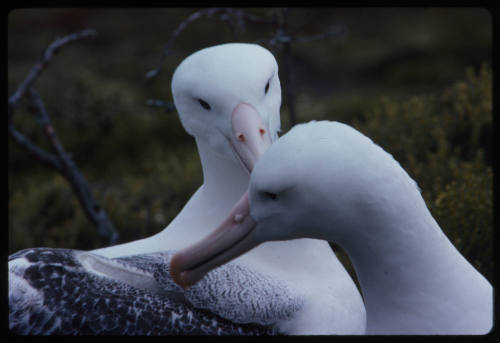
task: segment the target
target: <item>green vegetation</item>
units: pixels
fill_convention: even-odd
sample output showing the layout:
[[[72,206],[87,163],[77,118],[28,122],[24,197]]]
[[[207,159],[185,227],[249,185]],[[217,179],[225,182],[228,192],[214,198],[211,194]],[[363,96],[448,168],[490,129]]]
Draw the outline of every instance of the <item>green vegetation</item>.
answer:
[[[369,98],[362,95],[354,95],[340,99],[333,98],[315,106],[311,100],[304,101],[303,108],[310,108],[310,118],[342,121],[354,127],[369,137],[392,155],[417,183],[432,214],[443,230],[461,253],[491,281],[493,277],[493,204],[492,135],[492,69],[484,63],[476,73],[471,67],[464,71],[462,79],[439,91],[417,96],[385,96]],[[337,246],[338,257],[349,266],[345,253]]]
[[[462,253],[491,280],[493,276],[492,244],[493,230],[492,196],[493,180],[491,147],[492,133],[492,71],[484,64],[477,75],[471,68],[467,70],[466,79],[455,84],[441,93],[425,96],[416,96],[404,101],[395,101],[385,98],[361,120],[355,120],[352,125],[371,138],[394,156],[416,181],[431,212],[449,238]]]
[[[340,121],[354,126],[394,156],[416,181],[431,212],[458,250],[488,278],[493,280],[492,235],[492,133],[491,19],[486,11],[471,9],[434,9],[417,10],[366,10],[352,9],[292,11],[293,24],[301,35],[319,32],[333,23],[343,22],[351,33],[339,42],[313,42],[293,47],[297,115],[300,122],[325,119]],[[88,27],[96,28],[99,35],[93,41],[79,43],[66,48],[54,60],[36,83],[61,140],[91,185],[96,200],[105,208],[120,234],[120,242],[142,238],[160,231],[172,220],[203,180],[194,140],[182,129],[176,114],[146,106],[147,99],[170,99],[170,77],[176,65],[188,54],[203,47],[228,41],[250,41],[271,36],[271,30],[249,28],[236,37],[215,19],[201,19],[179,37],[177,48],[167,59],[161,76],[147,83],[143,74],[157,66],[162,47],[177,24],[193,10],[188,9],[168,10],[16,10],[9,15],[8,94],[12,94],[45,47],[56,37]],[[9,140],[8,193],[9,254],[27,247],[41,246],[92,249],[104,246],[85,216],[68,184],[62,177],[38,164]],[[20,107],[13,118],[17,128],[46,149],[45,139],[31,113]],[[284,132],[290,128],[285,101],[282,115]],[[255,10],[263,16],[267,10]]]

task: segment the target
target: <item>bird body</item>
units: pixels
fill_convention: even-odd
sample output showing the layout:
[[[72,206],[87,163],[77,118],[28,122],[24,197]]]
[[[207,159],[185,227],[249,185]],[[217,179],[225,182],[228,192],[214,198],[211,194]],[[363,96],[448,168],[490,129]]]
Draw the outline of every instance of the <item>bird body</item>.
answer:
[[[139,289],[151,293],[150,285],[155,285],[153,297],[166,292],[151,275],[137,274],[128,261],[123,265],[124,258],[144,262],[144,256],[155,256],[167,252],[175,252],[197,241],[224,218],[248,187],[249,174],[261,154],[277,137],[280,126],[279,113],[281,94],[277,64],[271,53],[262,47],[252,44],[231,43],[207,48],[190,55],[179,65],[172,78],[172,92],[182,125],[196,140],[203,171],[203,184],[167,227],[154,236],[119,245],[71,255],[91,261],[98,261],[99,269],[83,264],[78,271],[94,278],[96,271],[102,282],[119,282],[124,285],[117,290]],[[237,306],[230,298],[199,291],[196,304],[210,302],[209,312],[235,324],[246,324],[250,322],[273,326],[272,331],[287,334],[330,334],[339,333],[354,334],[364,332],[366,323],[365,310],[361,297],[354,283],[327,243],[319,240],[305,238],[286,242],[268,242],[233,262],[230,267],[234,271],[224,276],[227,283],[235,285],[249,279],[245,275],[255,273],[260,281],[272,278],[272,282],[253,285],[249,296],[245,287],[236,287],[235,292],[247,301],[239,305],[239,313],[223,310]],[[282,307],[289,310],[277,312],[286,314],[269,318],[269,311],[255,311],[269,292],[286,294],[286,302],[280,296],[273,307]],[[9,273],[13,273],[10,289],[22,283],[26,285],[27,278],[21,282],[26,272],[24,268],[18,269],[16,265],[26,266],[26,256],[20,255],[9,262]],[[194,304],[186,294],[192,291],[179,289],[175,291],[188,301],[185,313],[193,313]],[[18,305],[20,294],[8,293],[14,307]],[[131,293],[126,291],[116,295],[126,302]],[[50,292],[42,295],[57,297],[65,294]],[[294,261],[298,269],[290,270],[290,261]],[[116,268],[116,260],[121,261],[122,267]],[[56,254],[60,260],[56,264],[64,263],[60,254]],[[158,303],[175,300],[162,298]],[[30,255],[42,253],[42,251],[32,251]],[[13,307],[9,313],[19,313]],[[44,268],[44,261],[36,268]],[[97,297],[100,291],[92,289]],[[163,262],[169,266],[169,260]]]
[[[133,242],[93,251],[97,254],[108,257],[115,257],[168,250],[177,251],[195,242],[205,235],[224,218],[248,187],[249,174],[228,144],[232,111],[240,103],[250,104],[260,115],[265,130],[269,132],[271,142],[276,140],[280,129],[279,112],[281,98],[278,68],[273,56],[266,50],[257,45],[236,43],[223,45],[202,50],[187,58],[177,69],[172,80],[172,90],[181,121],[186,131],[195,137],[202,165],[204,182],[173,221],[159,233],[151,237]],[[266,273],[286,283],[296,290],[295,294],[304,305],[295,315],[276,324],[282,332],[288,334],[330,334],[337,333],[356,334],[364,331],[366,319],[362,299],[354,283],[327,243],[317,240],[302,239],[294,241],[267,243],[234,261],[258,272]],[[200,106],[197,99],[202,99],[211,106],[209,112]],[[299,267],[295,271],[287,268],[292,259]],[[330,310],[324,311],[324,303],[331,303]],[[301,269],[299,265],[309,266]]]
[[[212,258],[220,265],[263,242],[304,238],[312,238],[335,242],[343,247],[351,259],[360,283],[367,314],[366,334],[485,334],[491,329],[493,312],[491,285],[457,250],[443,232],[428,210],[416,184],[393,157],[358,131],[343,123],[322,121],[297,125],[280,139],[260,158],[252,172],[247,203],[242,202],[236,210],[240,211],[247,206],[245,239],[232,241],[206,252],[206,256],[214,256],[198,262],[190,257],[196,249],[203,249],[210,240],[206,239],[178,253],[172,260],[173,277],[181,283],[197,275]],[[219,240],[223,239],[226,232],[237,230],[240,225],[222,225],[217,228]],[[223,258],[217,258],[217,248],[229,251]]]

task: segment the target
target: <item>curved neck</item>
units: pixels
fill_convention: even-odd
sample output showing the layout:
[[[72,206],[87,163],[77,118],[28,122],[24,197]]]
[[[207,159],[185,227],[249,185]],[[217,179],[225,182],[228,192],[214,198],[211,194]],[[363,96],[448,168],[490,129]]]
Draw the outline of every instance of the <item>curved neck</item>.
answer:
[[[199,139],[196,139],[199,154],[202,165],[203,175],[203,195],[208,201],[215,202],[213,201],[235,204],[236,202],[248,188],[249,180],[249,174],[243,168],[237,160],[230,158],[221,156],[212,151],[208,145]]]
[[[94,250],[93,252],[108,257],[114,257],[172,249],[179,249],[198,240],[203,235],[209,233],[212,228],[219,224],[248,188],[249,176],[242,168],[237,161],[217,155],[202,141],[196,140],[203,170],[203,184],[166,228],[157,234],[150,237],[106,248]]]
[[[353,241],[347,242],[344,246],[352,261],[359,279],[367,311],[367,334],[441,334],[473,332],[479,325],[487,325],[489,284],[456,249],[443,232],[426,207],[424,201],[417,201],[398,204],[399,215],[388,213],[377,220],[365,235],[356,235],[357,243]],[[485,324],[476,324],[479,317]]]

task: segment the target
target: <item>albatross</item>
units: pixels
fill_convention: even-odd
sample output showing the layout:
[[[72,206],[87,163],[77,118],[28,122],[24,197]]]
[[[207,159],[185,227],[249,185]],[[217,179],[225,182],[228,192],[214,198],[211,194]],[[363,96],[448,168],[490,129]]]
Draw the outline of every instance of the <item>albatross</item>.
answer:
[[[173,253],[195,243],[223,219],[240,198],[245,198],[251,170],[264,151],[277,139],[280,126],[279,110],[281,103],[281,91],[276,60],[268,50],[255,44],[230,43],[203,49],[187,57],[177,68],[172,79],[172,92],[181,122],[186,131],[195,138],[203,170],[203,183],[169,225],[159,233],[148,238],[88,252],[63,249],[30,249],[11,255],[9,262],[9,316],[11,327],[22,333],[36,332],[107,333],[111,332],[148,333],[242,334],[246,333],[317,334],[357,334],[365,331],[366,315],[360,292],[326,241],[307,238],[284,242],[269,242],[209,273],[196,285],[187,290],[180,287],[170,278],[170,264]],[[289,269],[292,260],[297,269]]]
[[[416,184],[393,157],[370,139],[348,125],[337,122],[322,121],[297,125],[270,147],[258,161],[252,173],[248,195],[242,198],[216,230],[197,243],[177,253],[171,260],[171,271],[176,282],[186,288],[194,284],[208,271],[268,241],[294,240],[306,237],[335,242],[343,247],[349,256],[359,279],[367,314],[366,334],[486,334],[491,330],[493,313],[492,286],[460,253],[448,239],[430,213]],[[287,267],[295,272],[300,268],[315,268],[296,264],[292,259]]]

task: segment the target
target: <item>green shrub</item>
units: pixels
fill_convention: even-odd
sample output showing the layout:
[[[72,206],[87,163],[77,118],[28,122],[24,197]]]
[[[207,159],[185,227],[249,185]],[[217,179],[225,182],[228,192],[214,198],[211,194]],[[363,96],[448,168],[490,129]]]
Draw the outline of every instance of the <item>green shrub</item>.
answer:
[[[114,178],[110,178],[93,183],[91,187],[96,200],[106,211],[120,234],[120,242],[125,242],[145,237],[161,231],[177,214],[201,183],[201,169],[196,151],[184,151],[180,153],[169,152],[164,154],[148,155],[148,160],[138,158],[143,173],[135,172],[129,174],[125,171],[132,169],[125,163],[121,164],[125,169]],[[26,181],[23,187],[9,188],[9,253],[28,247],[44,246],[49,247],[61,247],[81,249],[92,249],[108,245],[97,236],[95,228],[85,215],[76,197],[66,180],[57,174],[48,171],[47,175],[34,178],[38,181]],[[115,165],[116,171],[120,168]]]
[[[364,117],[352,120],[353,125],[394,156],[416,181],[431,212],[444,231],[460,252],[491,281],[493,276],[492,247],[493,228],[492,215],[492,151],[491,147],[492,121],[492,71],[487,65],[483,65],[477,74],[471,69],[467,69],[465,81],[458,82],[440,94],[416,96],[406,101],[394,100],[384,97],[373,110],[366,113]]]

